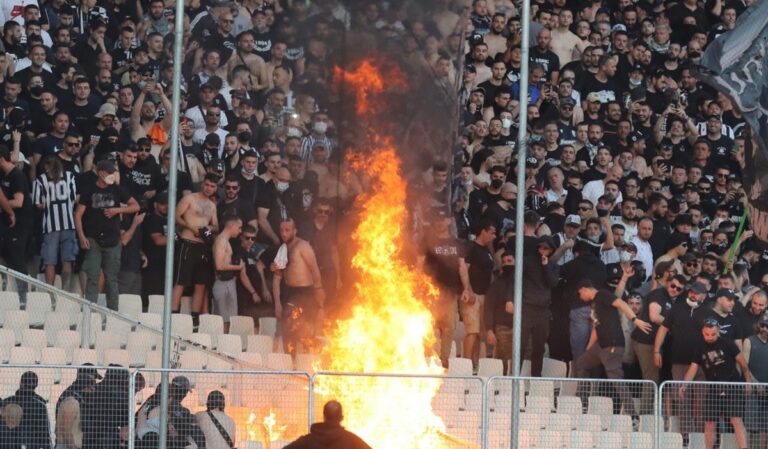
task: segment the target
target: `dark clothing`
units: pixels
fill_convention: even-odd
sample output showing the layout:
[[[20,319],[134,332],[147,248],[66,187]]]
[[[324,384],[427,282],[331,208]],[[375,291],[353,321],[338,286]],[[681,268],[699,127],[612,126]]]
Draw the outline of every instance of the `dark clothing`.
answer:
[[[468,270],[470,285],[474,293],[484,295],[488,289],[491,282],[494,263],[492,254],[489,249],[474,242],[470,242],[466,254],[465,262],[469,265]]]
[[[469,195],[469,203],[467,209],[467,213],[471,225],[475,226],[479,223],[485,208],[501,199],[501,194],[493,194],[487,191],[487,189],[478,189],[473,191]]]
[[[617,298],[613,293],[607,290],[598,290],[593,303],[594,314],[596,318],[595,327],[597,335],[598,343],[601,348],[620,347],[624,347],[625,343],[624,334],[621,326],[620,311],[612,304]]]
[[[459,259],[464,257],[463,248],[460,242],[454,238],[441,238],[428,234],[425,239],[425,249],[426,247],[424,266],[425,273],[428,274],[438,287],[442,289],[446,289],[453,293],[461,293],[462,287],[459,275]]]
[[[505,274],[493,281],[486,292],[484,308],[484,321],[487,329],[494,329],[496,325],[501,325],[509,327],[513,327],[513,315],[505,311],[506,302],[513,301],[514,281],[513,273]]]
[[[17,404],[22,408],[23,414],[20,425],[21,430],[27,437],[29,444],[28,449],[51,449],[50,426],[46,406],[46,401],[32,390],[17,390],[15,395],[3,401],[3,405],[12,404]]]
[[[348,431],[341,426],[328,423],[314,423],[310,429],[310,433],[287,445],[284,449],[372,449],[363,440],[351,432]]]
[[[698,342],[693,353],[693,362],[700,366],[704,374],[707,381],[714,382],[740,382],[742,378],[737,369],[736,358],[740,353],[740,351],[734,342],[728,339],[723,338],[719,338],[714,343],[710,344],[706,343],[700,333],[698,336]]]
[[[644,321],[651,324],[652,328],[651,332],[647,334],[638,328],[634,329],[631,335],[632,340],[636,341],[643,344],[653,344],[659,325],[651,322],[649,312],[649,306],[654,303],[659,304],[661,308],[661,313],[664,317],[668,313],[674,302],[669,296],[665,287],[660,287],[648,293],[643,303],[639,318]]]
[[[557,271],[558,267],[556,263],[551,262],[546,265],[542,265],[541,258],[538,252],[534,251],[526,251],[523,260],[523,284],[522,301],[524,305],[548,309],[551,304],[551,291],[557,284]]]
[[[105,247],[112,247],[120,243],[120,214],[107,218],[104,214],[104,209],[119,207],[121,203],[127,203],[131,197],[122,189],[115,185],[110,185],[104,188],[95,185],[89,190],[82,193],[78,203],[87,207],[83,217],[83,223],[84,233],[86,237],[95,239],[99,245]]]
[[[160,167],[151,155],[143,161],[139,159],[136,163],[132,170],[129,171],[129,175],[137,195],[137,200],[141,198],[143,194],[149,191],[159,192],[163,184],[163,176]]]
[[[664,218],[653,219],[653,229],[651,237],[649,241],[652,250],[654,261],[664,254],[667,249],[667,243],[672,233],[672,229],[668,221]]]
[[[707,317],[716,320],[720,326],[720,337],[727,340],[734,341],[742,340],[746,337],[737,318],[732,313],[725,316],[721,316],[712,309]]]
[[[235,215],[242,220],[243,225],[247,224],[251,221],[257,218],[254,205],[240,197],[238,197],[235,201],[228,203],[224,201],[217,205],[217,210],[218,222],[223,223],[224,217],[234,214]]]
[[[250,180],[246,179],[240,172],[236,176],[240,185],[240,190],[238,194],[239,197],[250,204],[254,209],[260,193],[265,187],[266,183],[258,176],[254,176],[254,178]]]
[[[602,262],[594,253],[589,252],[585,254],[581,254],[573,260],[563,265],[560,269],[560,276],[564,282],[562,290],[565,299],[570,303],[572,308],[587,307],[579,298],[575,287],[581,279],[590,279],[597,288],[605,287],[607,278],[605,265]]]
[[[93,395],[93,400],[88,402],[93,409],[87,421],[83,421],[84,427],[84,449],[118,449],[120,445],[120,428],[128,426],[129,415],[130,411],[128,390],[129,380],[129,371],[121,369],[109,369],[101,382],[96,385]]]
[[[679,300],[671,308],[662,325],[668,329],[672,337],[671,342],[668,346],[670,364],[690,364],[694,359],[691,349],[697,346],[701,337],[701,326],[704,320],[713,312],[703,304],[694,309],[689,306],[686,300]]]

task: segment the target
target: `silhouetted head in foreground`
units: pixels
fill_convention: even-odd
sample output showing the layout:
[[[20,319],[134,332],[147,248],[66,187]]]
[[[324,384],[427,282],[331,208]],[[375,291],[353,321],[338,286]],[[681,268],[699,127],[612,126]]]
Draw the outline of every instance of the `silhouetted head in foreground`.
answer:
[[[343,413],[342,406],[337,400],[332,400],[327,402],[324,406],[323,410],[324,422],[330,424],[334,424],[338,425],[342,422],[343,418]]]

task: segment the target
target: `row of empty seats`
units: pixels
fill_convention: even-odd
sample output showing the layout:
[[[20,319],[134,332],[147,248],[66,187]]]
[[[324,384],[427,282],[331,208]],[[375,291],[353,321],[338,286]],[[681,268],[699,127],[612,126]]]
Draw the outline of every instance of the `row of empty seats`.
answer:
[[[499,359],[487,358],[480,358],[478,364],[477,375],[485,378],[503,375],[504,367],[503,361]],[[472,360],[467,358],[453,357],[449,359],[448,376],[473,376],[473,371]],[[542,377],[559,378],[563,378],[567,377],[567,364],[561,361],[545,357],[542,372]],[[521,366],[521,377],[530,377],[530,360],[524,360]]]

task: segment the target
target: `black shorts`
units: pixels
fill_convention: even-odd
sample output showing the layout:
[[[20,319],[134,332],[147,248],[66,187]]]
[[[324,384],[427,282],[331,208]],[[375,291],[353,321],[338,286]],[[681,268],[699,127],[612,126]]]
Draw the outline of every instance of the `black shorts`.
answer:
[[[705,422],[719,421],[720,418],[728,419],[734,417],[743,417],[745,409],[745,385],[723,385],[712,384],[704,386],[707,390],[703,414]]]
[[[205,243],[203,243],[180,239],[175,252],[174,269],[174,285],[190,286],[193,285],[207,285],[211,283],[213,268],[211,251]]]

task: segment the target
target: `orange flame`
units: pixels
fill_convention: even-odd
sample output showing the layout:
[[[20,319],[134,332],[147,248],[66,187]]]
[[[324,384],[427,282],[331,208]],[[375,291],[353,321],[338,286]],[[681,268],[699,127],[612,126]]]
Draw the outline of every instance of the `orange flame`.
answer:
[[[406,183],[401,174],[401,162],[390,139],[378,136],[370,129],[370,151],[357,154],[352,168],[364,171],[372,180],[372,190],[361,198],[361,219],[352,237],[359,249],[351,262],[358,275],[350,318],[335,323],[323,351],[324,369],[331,371],[361,373],[388,373],[441,375],[443,370],[436,355],[425,356],[426,348],[434,347],[433,317],[426,305],[438,293],[424,274],[415,271],[402,260],[401,254],[406,243],[403,234],[403,226],[406,221]],[[446,426],[432,411],[431,402],[442,382],[438,379],[337,376],[319,376],[317,390],[326,397],[338,399],[345,408],[345,426],[357,433],[374,448],[423,449],[445,447],[440,437]],[[367,60],[354,72],[335,71],[356,88],[359,115],[371,116],[371,95],[382,92],[384,84],[381,73]]]
[[[283,437],[287,427],[286,425],[278,425],[278,415],[275,409],[269,408],[265,413],[263,418],[260,423],[255,412],[251,412],[246,423],[246,429],[248,441],[263,441],[263,448],[270,448],[271,443],[278,441]]]
[[[334,81],[336,89],[340,89],[342,84],[351,86],[355,93],[357,102],[356,110],[359,115],[364,115],[368,114],[372,111],[370,103],[371,98],[384,92],[385,82],[380,70],[369,60],[364,60],[355,71],[350,72],[338,67],[334,67]],[[393,69],[388,71],[386,79],[386,85],[390,87],[397,86],[401,86],[405,84],[404,78],[399,71]]]

